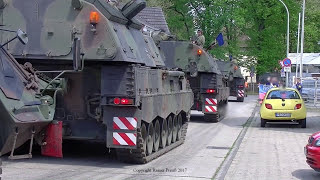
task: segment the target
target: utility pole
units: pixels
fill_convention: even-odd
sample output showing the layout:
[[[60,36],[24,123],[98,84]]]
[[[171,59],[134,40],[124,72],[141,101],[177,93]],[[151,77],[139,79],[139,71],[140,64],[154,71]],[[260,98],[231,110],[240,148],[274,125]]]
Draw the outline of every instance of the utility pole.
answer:
[[[296,62],[296,74],[295,76],[297,79],[298,75],[298,60],[299,54],[300,40],[300,34],[301,20],[301,13],[299,13],[298,28],[298,32],[297,43],[297,47]]]
[[[300,57],[300,78],[302,78],[303,74],[303,61],[304,45],[304,27],[305,11],[305,0],[303,0],[302,21],[301,39],[301,49],[300,54],[301,52]]]
[[[290,23],[289,25],[290,21],[290,16],[289,11],[287,7],[283,1],[281,0],[279,0],[284,6],[287,12],[287,49],[286,58],[290,57],[289,56],[289,37]],[[288,71],[287,73],[286,71],[286,87],[288,87],[289,75]]]

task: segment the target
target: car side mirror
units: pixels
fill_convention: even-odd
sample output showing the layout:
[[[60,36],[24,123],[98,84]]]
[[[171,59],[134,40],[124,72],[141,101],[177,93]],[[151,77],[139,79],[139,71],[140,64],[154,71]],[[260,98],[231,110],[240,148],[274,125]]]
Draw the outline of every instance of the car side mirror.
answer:
[[[25,45],[29,42],[28,41],[27,33],[26,33],[20,29],[17,31],[17,37],[22,44]]]
[[[82,65],[81,54],[80,49],[81,51],[80,45],[81,47],[81,42],[80,38],[75,38],[73,44],[73,49],[72,47],[73,53],[73,69],[76,71],[78,71],[82,69]]]

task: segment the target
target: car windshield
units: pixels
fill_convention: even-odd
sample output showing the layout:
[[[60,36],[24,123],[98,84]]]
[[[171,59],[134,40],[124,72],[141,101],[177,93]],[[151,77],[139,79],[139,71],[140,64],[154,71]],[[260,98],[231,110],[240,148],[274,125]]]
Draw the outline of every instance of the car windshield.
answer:
[[[268,94],[267,99],[300,99],[300,97],[296,91],[292,90],[274,90],[272,91]]]

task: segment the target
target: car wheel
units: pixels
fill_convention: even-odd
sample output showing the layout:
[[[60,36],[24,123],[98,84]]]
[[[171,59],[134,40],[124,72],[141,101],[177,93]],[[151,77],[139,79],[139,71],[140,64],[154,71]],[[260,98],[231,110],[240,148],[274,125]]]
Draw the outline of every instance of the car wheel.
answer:
[[[266,123],[266,120],[261,118],[261,127],[265,127]]]
[[[300,123],[301,128],[306,128],[306,119],[302,119],[304,120],[300,120],[299,125]]]

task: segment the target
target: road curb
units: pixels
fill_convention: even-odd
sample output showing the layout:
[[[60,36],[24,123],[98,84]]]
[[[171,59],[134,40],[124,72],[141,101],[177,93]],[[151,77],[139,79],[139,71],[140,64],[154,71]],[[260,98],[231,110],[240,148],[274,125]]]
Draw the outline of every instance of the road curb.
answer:
[[[244,125],[244,127],[241,131],[236,140],[226,156],[224,160],[220,166],[217,170],[215,174],[212,179],[217,180],[224,180],[225,177],[230,167],[232,162],[235,157],[244,138],[248,129],[251,125],[252,121],[257,117],[258,107],[259,109],[258,103],[254,108],[253,112]]]

